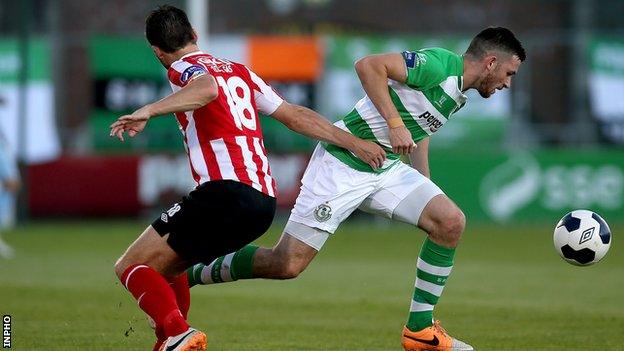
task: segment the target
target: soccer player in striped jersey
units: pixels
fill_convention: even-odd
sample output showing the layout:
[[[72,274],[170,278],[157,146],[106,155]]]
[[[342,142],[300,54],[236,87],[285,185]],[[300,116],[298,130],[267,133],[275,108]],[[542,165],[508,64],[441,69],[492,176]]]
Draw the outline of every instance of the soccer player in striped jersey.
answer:
[[[466,102],[465,90],[475,89],[486,99],[498,90],[510,87],[512,78],[525,58],[525,50],[510,30],[498,27],[484,29],[472,41],[464,55],[459,55],[442,48],[433,48],[368,56],[356,62],[355,68],[366,94],[336,126],[363,139],[374,141],[385,149],[388,158],[381,167],[374,169],[340,146],[322,143],[316,147],[302,180],[301,191],[279,242],[272,248],[247,247],[219,258],[207,266],[200,264],[188,271],[190,284],[207,284],[251,278],[289,279],[295,277],[304,270],[336,229],[356,208],[420,227],[427,233],[417,261],[415,288],[406,325],[403,330],[402,341],[405,350],[414,351],[425,350],[464,351],[473,350],[472,346],[451,337],[433,318],[433,310],[439,299],[453,267],[455,251],[465,226],[464,213],[430,179],[428,160],[429,137],[437,132]],[[398,160],[400,155],[409,155],[412,168]]]
[[[146,20],[146,36],[156,56],[168,71],[168,77],[174,92],[160,101],[146,105],[130,115],[123,116],[111,125],[110,135],[123,141],[126,131],[132,138],[142,131],[150,118],[174,112],[183,136],[193,177],[198,186],[153,222],[127,250],[115,264],[115,272],[123,284],[138,301],[139,306],[153,321],[158,340],[153,350],[170,351],[206,350],[207,339],[204,333],[189,327],[186,321],[190,300],[186,269],[199,262],[209,263],[220,256],[243,248],[261,235],[269,228],[274,216],[276,185],[272,177],[263,142],[258,113],[270,115],[295,131],[351,151],[372,168],[379,168],[385,160],[385,151],[376,143],[364,140],[333,125],[310,109],[285,102],[259,77],[244,65],[221,59],[200,51],[196,43],[197,37],[183,11],[172,6],[162,6],[150,13]]]

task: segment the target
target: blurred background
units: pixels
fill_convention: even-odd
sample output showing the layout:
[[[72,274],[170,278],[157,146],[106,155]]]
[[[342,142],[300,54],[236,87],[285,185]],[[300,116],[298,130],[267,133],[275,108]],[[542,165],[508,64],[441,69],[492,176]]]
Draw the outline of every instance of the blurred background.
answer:
[[[469,1],[465,0],[434,1],[394,0],[383,4],[372,0],[274,0],[168,1],[186,10],[200,35],[203,50],[246,64],[272,84],[288,100],[311,107],[333,121],[346,114],[363,94],[352,66],[356,59],[371,53],[409,51],[437,45],[462,53],[473,36],[487,25],[503,25],[514,31],[529,53],[510,89],[487,100],[470,91],[468,105],[432,139],[431,164],[433,178],[465,211],[469,219],[496,222],[546,220],[553,222],[570,208],[593,208],[608,219],[621,216],[624,204],[624,27],[621,20],[624,0]],[[178,129],[172,115],[152,120],[143,135],[124,143],[108,137],[108,125],[118,117],[171,92],[162,69],[143,36],[145,15],[162,1],[128,0],[97,1],[1,0],[0,5],[0,126],[7,151],[19,162],[23,183],[18,209],[19,219],[25,221],[42,217],[125,216],[153,215],[193,187]],[[300,176],[315,142],[290,132],[269,118],[263,117],[263,130],[280,193],[280,205],[287,210],[297,194]]]

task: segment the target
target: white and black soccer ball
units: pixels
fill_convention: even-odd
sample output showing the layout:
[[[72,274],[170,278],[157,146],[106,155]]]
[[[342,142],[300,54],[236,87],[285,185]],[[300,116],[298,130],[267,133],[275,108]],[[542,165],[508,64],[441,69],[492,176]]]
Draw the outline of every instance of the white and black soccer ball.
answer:
[[[580,266],[586,266],[596,263],[602,259],[609,249],[611,242],[611,232],[609,227],[605,220],[597,214],[588,210],[574,210],[563,217],[556,225],[553,238],[555,248],[561,257],[569,263]]]

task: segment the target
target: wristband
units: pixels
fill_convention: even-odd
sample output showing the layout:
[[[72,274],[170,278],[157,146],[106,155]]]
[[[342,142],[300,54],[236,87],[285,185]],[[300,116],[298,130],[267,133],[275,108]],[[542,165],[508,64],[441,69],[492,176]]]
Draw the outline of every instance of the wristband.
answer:
[[[388,123],[389,128],[393,129],[399,127],[404,126],[404,124],[401,118],[399,117],[394,117],[396,118],[391,118],[387,120],[387,125]]]

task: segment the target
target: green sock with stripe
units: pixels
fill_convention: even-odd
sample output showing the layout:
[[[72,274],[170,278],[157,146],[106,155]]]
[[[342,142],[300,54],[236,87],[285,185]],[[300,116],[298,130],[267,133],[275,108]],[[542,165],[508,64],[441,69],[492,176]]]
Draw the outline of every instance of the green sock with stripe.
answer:
[[[411,304],[409,318],[406,325],[409,330],[417,331],[433,325],[433,310],[441,295],[448,277],[452,271],[455,248],[447,248],[439,245],[433,242],[427,237],[424,242],[417,263],[417,276],[415,284],[415,290]]]
[[[200,263],[195,265],[187,270],[188,281],[190,287],[200,284],[211,284],[235,281],[241,279],[252,279],[254,255],[259,247],[252,245],[248,245],[237,251],[220,257],[216,259],[208,265]]]

